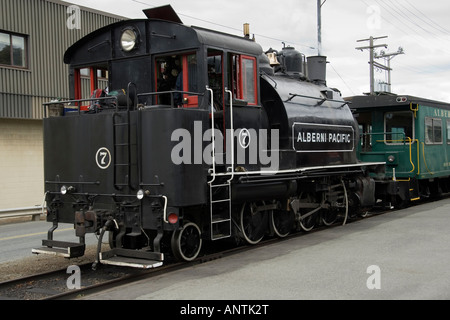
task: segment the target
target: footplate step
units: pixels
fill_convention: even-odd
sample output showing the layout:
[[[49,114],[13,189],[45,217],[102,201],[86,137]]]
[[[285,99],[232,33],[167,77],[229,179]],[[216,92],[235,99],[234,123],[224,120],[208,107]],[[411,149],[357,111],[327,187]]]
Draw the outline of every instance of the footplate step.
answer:
[[[104,252],[100,252],[100,263],[104,264],[120,266],[124,266],[138,268],[147,269],[159,267],[163,265],[164,257],[162,253],[149,252],[149,251],[136,250],[117,248]]]
[[[38,254],[45,254],[59,256],[66,258],[73,258],[83,256],[85,251],[85,244],[61,241],[49,240],[42,240],[42,246],[44,247],[38,248],[33,248],[31,253]]]

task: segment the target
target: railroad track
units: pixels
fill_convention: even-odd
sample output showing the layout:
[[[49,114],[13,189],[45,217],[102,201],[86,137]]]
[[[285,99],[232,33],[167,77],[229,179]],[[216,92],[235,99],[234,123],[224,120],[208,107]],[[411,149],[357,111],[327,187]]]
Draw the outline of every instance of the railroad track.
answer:
[[[107,265],[98,265],[96,271],[92,270],[92,263],[87,263],[79,266],[81,275],[81,288],[77,289],[71,289],[72,282],[68,285],[69,278],[72,274],[67,272],[67,269],[62,269],[49,272],[32,275],[23,278],[6,281],[0,283],[0,300],[44,300],[75,299],[96,292],[124,284],[144,279],[149,279],[156,276],[169,273],[178,270],[225,257],[234,254],[273,243],[282,239],[271,238],[253,246],[242,246],[225,249],[219,252],[209,253],[202,256],[191,262],[174,262],[169,260],[164,266],[153,269],[140,269],[124,267],[119,267]],[[295,235],[300,237],[300,233]]]
[[[118,267],[107,265],[99,265],[96,271],[92,270],[92,263],[87,263],[79,266],[81,274],[81,288],[77,289],[71,289],[68,280],[72,273],[66,269],[62,269],[50,272],[33,275],[19,279],[11,280],[0,283],[0,300],[56,300],[61,299],[65,300],[78,298],[113,287],[128,283],[145,279],[150,279],[161,274],[165,274],[196,265],[246,251],[270,245],[278,242],[300,237],[332,227],[342,225],[342,220],[331,226],[322,226],[315,228],[309,232],[299,232],[293,233],[284,238],[268,238],[255,245],[249,245],[234,247],[224,247],[221,251],[206,254],[191,262],[179,262],[177,263],[169,261],[163,266],[155,269],[140,269],[124,267]],[[364,219],[380,215],[389,211],[371,212]],[[351,223],[360,219],[351,219],[346,222]]]

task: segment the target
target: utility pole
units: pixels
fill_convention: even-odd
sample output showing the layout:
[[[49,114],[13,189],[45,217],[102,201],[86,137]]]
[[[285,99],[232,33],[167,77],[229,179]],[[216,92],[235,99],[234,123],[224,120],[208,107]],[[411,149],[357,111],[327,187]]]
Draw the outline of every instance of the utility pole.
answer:
[[[321,8],[325,2],[328,0],[317,0],[317,20],[318,38],[318,56],[321,56],[322,47],[321,30]]]
[[[372,35],[369,39],[365,39],[357,40],[357,42],[369,41],[369,46],[355,48],[355,49],[363,51],[363,50],[368,49],[369,49],[370,59],[369,63],[370,65],[370,95],[374,95],[375,90],[374,89],[374,82],[375,84],[374,75],[374,68],[376,67],[380,68],[386,67],[374,61],[375,56],[374,51],[375,48],[382,47],[387,48],[387,44],[375,45],[374,44],[374,40],[377,40],[387,38],[387,36],[377,37],[372,37]]]
[[[398,52],[390,53],[386,53],[383,51],[381,51],[379,56],[376,52],[374,57],[377,59],[384,58],[387,62],[387,66],[382,65],[381,68],[382,69],[388,72],[388,84],[387,82],[388,88],[388,92],[391,92],[391,83],[392,85],[391,78],[391,72],[392,70],[390,62],[395,56],[402,54],[404,54],[404,51],[402,47],[399,47],[397,51]]]

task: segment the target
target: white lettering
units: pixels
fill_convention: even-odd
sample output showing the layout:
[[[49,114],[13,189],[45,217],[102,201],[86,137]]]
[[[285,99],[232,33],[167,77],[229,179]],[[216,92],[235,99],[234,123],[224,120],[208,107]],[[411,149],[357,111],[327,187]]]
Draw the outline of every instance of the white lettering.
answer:
[[[381,270],[379,266],[375,265],[372,265],[367,268],[367,273],[372,275],[367,279],[366,283],[367,287],[367,288],[371,290],[376,289],[381,289]]]
[[[231,305],[233,306],[227,305],[223,313],[225,316],[225,314],[236,315],[266,315],[267,313],[267,307],[269,307],[269,305]]]
[[[174,146],[171,153],[171,158],[174,164],[178,165],[182,164],[191,164],[191,136],[189,131],[185,129],[181,128],[175,130],[172,134],[171,141],[179,141],[182,139],[180,143]]]
[[[375,5],[372,5],[368,7],[366,11],[369,16],[366,24],[369,30],[377,30],[381,29],[381,10],[379,6]]]
[[[71,30],[76,29],[81,29],[81,12],[80,7],[79,7],[75,5],[68,6],[67,13],[67,14],[71,14],[70,15],[67,20],[66,23],[67,28]]]
[[[251,128],[249,129],[226,130],[226,139],[224,142],[224,137],[221,131],[217,129],[206,129],[202,135],[203,130],[201,121],[194,121],[193,137],[188,129],[181,128],[174,130],[171,135],[171,141],[179,142],[174,145],[171,151],[171,157],[172,161],[175,165],[186,164],[202,164],[202,160],[205,164],[212,165],[213,161],[213,154],[215,163],[220,165],[225,163],[238,165],[253,164],[262,164],[261,170],[269,174],[279,169],[279,129],[274,129],[270,130],[270,138],[268,129],[255,130]],[[228,152],[224,153],[224,150],[231,150],[231,140],[242,142],[240,143],[234,143],[235,155],[234,163],[231,158],[232,153]],[[214,133],[214,143],[212,142],[213,138]],[[223,158],[226,153],[226,159]],[[241,134],[245,131],[245,135]]]
[[[180,311],[180,314],[185,315],[207,315],[209,319],[211,317],[214,311],[214,307],[199,307],[191,306],[189,303],[186,307],[182,307]]]
[[[75,265],[70,265],[67,269],[66,273],[71,274],[67,280],[66,282],[67,288],[71,290],[74,289],[80,289],[81,287],[81,274],[80,267]]]

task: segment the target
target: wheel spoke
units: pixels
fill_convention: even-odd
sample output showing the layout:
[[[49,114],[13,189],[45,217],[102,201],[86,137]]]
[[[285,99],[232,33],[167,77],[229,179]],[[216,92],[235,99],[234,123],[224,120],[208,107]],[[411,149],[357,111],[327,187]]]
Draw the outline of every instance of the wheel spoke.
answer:
[[[191,261],[195,259],[198,255],[201,249],[202,243],[201,232],[198,226],[195,223],[189,222],[184,225],[182,229],[178,230],[173,233],[171,243],[172,251],[175,257],[179,260]]]
[[[268,224],[268,216],[267,211],[258,211],[258,207],[257,203],[244,203],[241,210],[240,219],[240,225],[242,236],[247,243],[252,244],[256,244],[262,240],[267,230]]]
[[[276,210],[272,210],[271,213],[270,221],[272,225],[272,228],[277,237],[283,238],[286,237],[290,233],[293,228],[295,218],[293,213],[292,211]]]

